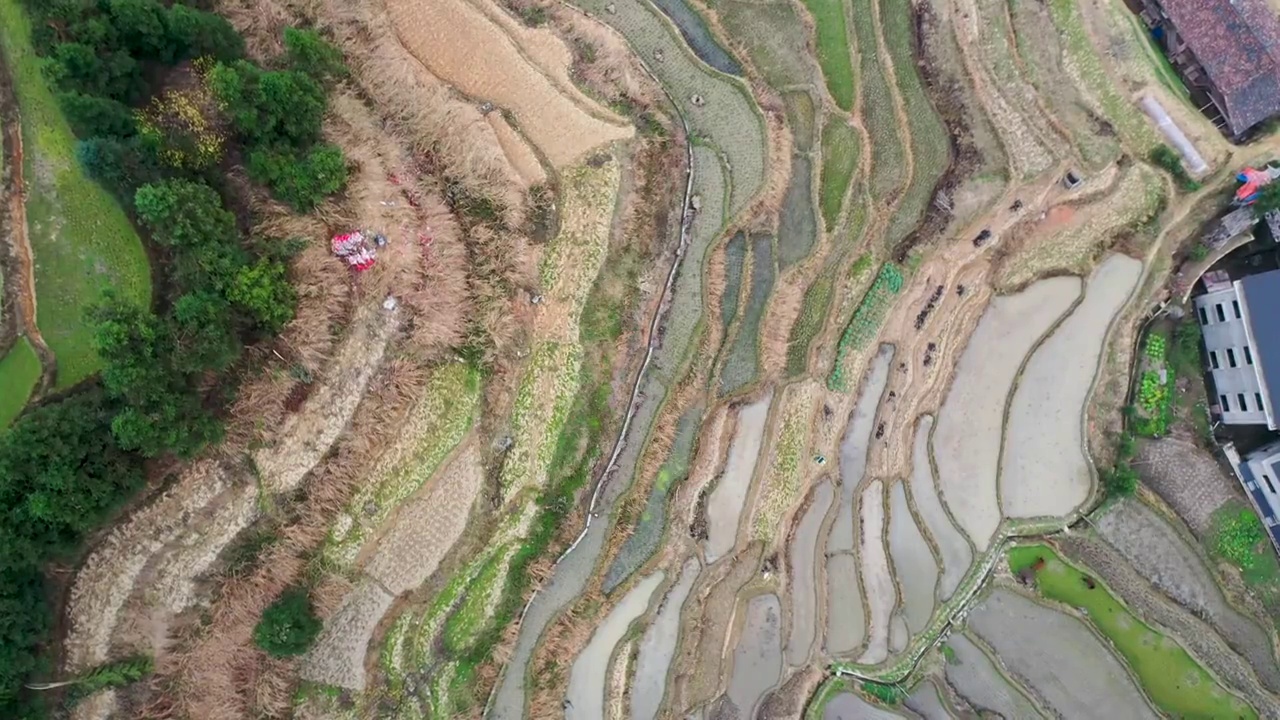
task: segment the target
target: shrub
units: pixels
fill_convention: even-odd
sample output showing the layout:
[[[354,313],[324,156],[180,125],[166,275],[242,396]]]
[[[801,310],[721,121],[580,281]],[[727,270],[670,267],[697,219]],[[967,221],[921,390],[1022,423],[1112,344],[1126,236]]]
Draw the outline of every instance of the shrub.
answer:
[[[1136,491],[1139,479],[1136,471],[1125,461],[1117,463],[1111,470],[1105,470],[1100,473],[1104,491],[1108,496],[1121,497],[1132,495]]]
[[[303,654],[309,649],[322,628],[322,623],[314,614],[307,592],[304,588],[294,587],[287,590],[265,610],[253,633],[254,641],[259,648],[276,657],[288,657]]]
[[[249,174],[254,181],[267,185],[275,197],[301,213],[311,210],[328,196],[344,188],[347,180],[347,171],[344,157],[339,147],[325,144],[316,147],[304,155],[292,150],[281,148],[266,149],[253,152],[249,159]]]
[[[90,177],[111,191],[124,203],[132,202],[137,189],[143,185],[159,181],[164,173],[151,147],[135,136],[126,139],[95,137],[77,143],[75,152],[78,161]]]
[[[103,4],[110,22],[121,45],[134,57],[170,64],[177,59],[170,35],[167,10],[156,0],[107,0]]]
[[[145,95],[146,87],[139,64],[124,51],[103,51],[85,44],[71,42],[55,46],[46,70],[51,80],[63,90],[104,97],[128,103]]]
[[[1167,171],[1174,179],[1182,190],[1189,192],[1193,192],[1202,188],[1201,184],[1190,176],[1185,169],[1177,152],[1166,145],[1160,144],[1151,150],[1149,158],[1152,162]]]
[[[261,259],[256,264],[241,269],[228,291],[228,298],[246,311],[260,328],[272,333],[278,332],[293,318],[297,295],[287,279],[285,265],[275,260]]]
[[[72,687],[70,694],[72,701],[79,700],[105,688],[122,687],[138,681],[154,672],[154,660],[148,655],[134,655],[115,661],[104,663],[83,674]]]
[[[317,81],[324,83],[347,76],[347,69],[344,63],[342,53],[338,48],[324,40],[316,31],[289,27],[283,31],[283,41],[291,68],[308,74]]]
[[[135,206],[140,222],[150,231],[153,241],[173,250],[172,277],[180,289],[214,288],[221,292],[230,286],[239,271],[249,260],[241,245],[234,215],[225,209],[217,192],[205,184],[183,180],[168,180],[139,188],[135,195]]]
[[[887,705],[897,705],[905,699],[906,695],[901,689],[894,685],[879,683],[871,681],[862,681],[861,688],[866,694]]]
[[[224,18],[212,13],[200,11],[181,4],[174,4],[169,12],[168,19],[170,37],[179,57],[197,57],[208,56],[224,63],[243,58],[245,48],[244,40]]]
[[[1249,507],[1226,513],[1219,519],[1212,538],[1212,545],[1214,552],[1224,559],[1242,569],[1247,570],[1251,569],[1257,561],[1257,548],[1265,539],[1263,526],[1255,513]]]
[[[110,428],[115,409],[100,390],[94,390],[30,410],[0,436],[0,506],[5,509],[0,519],[0,569],[11,570],[35,566],[51,556],[69,553],[78,545],[84,534],[91,530],[113,510],[119,500],[143,484],[141,460],[116,448]]]
[[[23,717],[19,697],[25,677],[43,667],[37,650],[45,640],[51,621],[49,609],[44,597],[43,578],[37,568],[26,567],[15,570],[0,570],[0,717]]]
[[[82,137],[104,136],[111,137],[127,137],[133,135],[136,130],[133,112],[129,107],[112,99],[75,92],[59,93],[58,100],[64,114],[76,135]]]
[[[251,146],[282,144],[295,147],[309,146],[319,138],[326,99],[324,88],[307,74],[296,70],[266,71],[247,61],[242,60],[229,64],[218,64],[207,73],[206,82],[214,97],[218,100],[236,132]]]

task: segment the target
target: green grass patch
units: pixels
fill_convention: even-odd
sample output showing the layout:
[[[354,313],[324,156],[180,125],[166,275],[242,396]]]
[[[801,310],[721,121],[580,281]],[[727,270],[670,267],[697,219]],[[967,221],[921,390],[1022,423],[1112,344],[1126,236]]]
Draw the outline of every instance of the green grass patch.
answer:
[[[1108,640],[1137,676],[1146,694],[1164,712],[1174,717],[1211,717],[1257,718],[1257,714],[1242,700],[1230,695],[1172,638],[1158,633],[1130,612],[1097,580],[1065,561],[1047,546],[1038,544],[1013,548],[1009,553],[1009,567],[1014,572],[1033,570],[1038,592],[1048,598],[1082,610],[1088,619]],[[1035,569],[1042,559],[1043,565]]]
[[[0,45],[12,76],[21,116],[24,145],[28,228],[35,264],[35,283],[39,308],[38,325],[57,362],[56,390],[69,387],[96,373],[102,363],[91,347],[92,330],[84,317],[87,307],[98,300],[103,290],[111,287],[124,298],[145,306],[150,304],[151,288],[150,268],[144,248],[126,213],[108,192],[85,175],[75,157],[75,139],[41,70],[41,63],[30,43],[31,25],[18,0],[0,0]]]
[[[791,91],[784,94],[783,98],[787,119],[792,131],[796,149],[802,152],[807,152],[812,149],[816,124],[814,102],[808,91]]]
[[[827,231],[831,231],[838,221],[845,197],[859,162],[861,151],[859,133],[843,117],[832,115],[823,128],[821,145],[822,151],[821,188],[820,200],[822,214]]]
[[[886,203],[892,201],[901,189],[905,156],[897,129],[899,122],[895,111],[893,91],[886,80],[878,52],[878,33],[874,20],[874,0],[852,0],[854,24],[859,50],[861,90],[861,113],[871,148],[871,162],[868,187],[873,203]]]
[[[814,18],[818,60],[829,90],[838,107],[846,111],[852,111],[855,92],[855,86],[844,3],[839,0],[804,0],[805,5]]]
[[[808,364],[808,353],[813,340],[821,330],[831,306],[832,294],[834,282],[830,274],[824,273],[814,280],[805,293],[800,311],[792,327],[788,341],[786,371],[788,377],[798,377],[806,371]]]
[[[844,370],[845,359],[851,351],[861,349],[876,336],[896,295],[902,288],[904,281],[902,273],[894,263],[888,262],[882,266],[877,277],[865,294],[862,300],[842,334],[837,347],[835,361],[827,382],[829,389],[843,392],[849,389]]]
[[[7,427],[22,411],[41,374],[42,368],[34,349],[25,337],[21,337],[6,355],[0,361],[0,429]]]
[[[478,572],[463,592],[461,603],[445,622],[442,636],[445,650],[453,655],[464,654],[470,649],[488,619],[491,602],[496,592],[500,590],[501,577],[511,549],[503,546],[494,550],[483,562]]]
[[[557,438],[564,423],[576,390],[583,349],[576,343],[543,342],[536,346],[516,397],[510,424],[514,443],[503,463],[501,478],[504,500],[508,500],[525,487],[540,487],[550,469]],[[553,393],[549,398],[546,394],[549,389]]]
[[[1064,43],[1063,48],[1068,62],[1074,65],[1087,90],[1100,105],[1102,111],[1125,143],[1132,149],[1146,155],[1160,142],[1144,116],[1130,99],[1116,89],[1086,31],[1075,0],[1049,0],[1049,6],[1056,26]]]
[[[718,17],[727,34],[745,49],[749,58],[768,85],[778,89],[810,84],[811,80],[811,67],[808,62],[808,37],[797,9],[789,3],[766,3],[733,0],[722,3],[717,9]]]

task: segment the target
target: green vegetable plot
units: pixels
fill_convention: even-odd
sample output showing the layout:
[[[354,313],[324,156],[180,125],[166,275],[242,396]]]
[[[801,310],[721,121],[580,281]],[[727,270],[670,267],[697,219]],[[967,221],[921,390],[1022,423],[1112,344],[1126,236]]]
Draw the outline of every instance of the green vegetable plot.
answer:
[[[848,391],[847,379],[844,375],[844,362],[850,351],[862,348],[876,336],[892,303],[894,296],[901,290],[904,281],[902,273],[894,263],[888,262],[882,266],[879,274],[865,295],[839,340],[835,362],[827,383],[830,390]]]

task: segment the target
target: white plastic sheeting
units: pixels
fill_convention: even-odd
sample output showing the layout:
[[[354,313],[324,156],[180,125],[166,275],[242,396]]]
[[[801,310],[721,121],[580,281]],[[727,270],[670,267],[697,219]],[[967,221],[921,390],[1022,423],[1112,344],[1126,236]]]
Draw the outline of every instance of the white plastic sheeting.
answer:
[[[1149,95],[1144,95],[1140,102],[1143,109],[1155,122],[1160,130],[1168,140],[1181,154],[1191,174],[1198,175],[1207,172],[1208,167],[1196,148],[1176,124],[1158,100]]]

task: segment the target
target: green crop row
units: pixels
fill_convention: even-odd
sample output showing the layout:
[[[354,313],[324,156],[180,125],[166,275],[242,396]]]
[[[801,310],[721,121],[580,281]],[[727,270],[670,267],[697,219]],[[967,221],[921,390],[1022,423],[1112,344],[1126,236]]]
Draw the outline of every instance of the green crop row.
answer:
[[[855,86],[844,3],[840,0],[804,0],[805,5],[813,16],[816,32],[817,55],[828,88],[838,107],[846,111],[852,111],[855,92]],[[860,45],[861,52],[865,54],[867,46]]]
[[[800,311],[792,328],[788,342],[786,372],[788,377],[797,377],[807,370],[809,349],[813,340],[821,329],[831,306],[833,283],[831,276],[824,273],[811,284],[804,295]]]
[[[869,189],[874,202],[890,202],[899,191],[902,183],[905,156],[898,130],[899,121],[895,109],[894,93],[886,79],[878,51],[878,34],[874,19],[874,0],[852,0],[854,24],[859,49],[860,75],[862,85],[861,116],[869,137],[871,149],[871,165],[869,179]]]
[[[511,420],[512,445],[503,463],[500,482],[505,502],[527,486],[541,486],[549,470],[557,439],[576,392],[583,349],[576,343],[560,343],[546,342],[536,346],[515,400]]]
[[[848,189],[858,165],[861,152],[860,137],[856,129],[843,118],[834,115],[829,118],[822,131],[821,146],[822,152],[820,205],[826,230],[830,231],[836,226]]]
[[[844,362],[850,351],[860,349],[875,338],[896,295],[902,288],[904,279],[898,267],[891,262],[886,261],[842,334],[837,347],[835,361],[827,383],[831,390],[844,392],[848,390],[847,380],[844,375]]]

